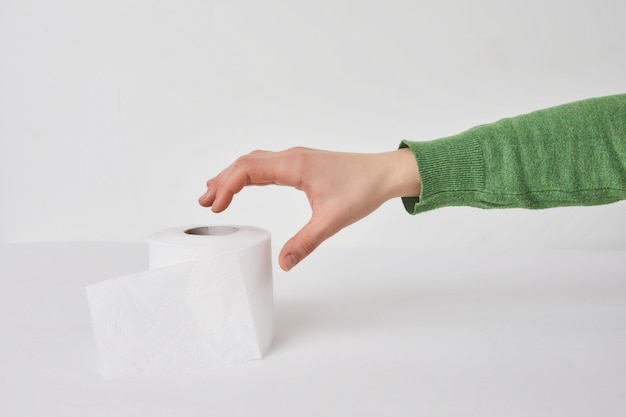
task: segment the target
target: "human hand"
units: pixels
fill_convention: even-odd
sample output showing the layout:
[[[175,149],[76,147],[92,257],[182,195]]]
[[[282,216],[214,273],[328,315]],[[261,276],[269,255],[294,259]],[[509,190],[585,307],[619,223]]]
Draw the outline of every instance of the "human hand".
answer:
[[[419,195],[421,185],[416,161],[410,150],[406,148],[390,152],[374,154],[341,153],[298,147],[279,152],[257,151],[241,157],[215,177],[207,181],[207,192],[199,198],[199,203],[217,213],[221,212],[229,206],[234,195],[248,185],[265,185],[272,184],[290,186],[305,192],[312,210],[311,219],[299,232],[286,242],[279,255],[279,264],[283,270],[288,271],[318,247],[322,242],[342,229],[368,215],[386,201],[395,197]]]

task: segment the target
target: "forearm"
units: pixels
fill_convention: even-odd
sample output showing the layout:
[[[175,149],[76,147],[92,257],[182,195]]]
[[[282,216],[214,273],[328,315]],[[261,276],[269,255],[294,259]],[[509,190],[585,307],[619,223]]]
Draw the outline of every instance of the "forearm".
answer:
[[[559,206],[604,204],[626,199],[626,94],[576,102],[507,119],[474,128],[455,136],[428,142],[402,142],[401,147],[409,147],[414,154],[421,178],[420,197],[403,198],[407,210],[413,214],[441,207],[462,205],[486,208],[510,207],[543,208]]]

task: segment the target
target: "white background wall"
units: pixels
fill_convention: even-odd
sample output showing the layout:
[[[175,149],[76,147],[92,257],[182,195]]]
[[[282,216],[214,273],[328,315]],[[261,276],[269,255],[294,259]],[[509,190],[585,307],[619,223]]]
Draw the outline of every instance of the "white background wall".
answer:
[[[344,151],[376,152],[395,149],[401,139],[425,140],[457,133],[474,125],[578,99],[626,92],[626,2],[615,0],[574,1],[540,0],[409,1],[389,0],[370,1],[134,0],[91,1],[79,0],[0,0],[0,242],[53,241],[142,241],[153,231],[180,224],[249,224],[268,228],[280,245],[307,220],[309,213],[304,195],[294,190],[267,187],[243,190],[226,213],[216,215],[196,204],[207,179],[242,154],[258,148],[274,150],[300,145]],[[411,218],[397,199],[328,241],[326,245],[405,247],[626,247],[626,204],[538,211],[448,208]]]

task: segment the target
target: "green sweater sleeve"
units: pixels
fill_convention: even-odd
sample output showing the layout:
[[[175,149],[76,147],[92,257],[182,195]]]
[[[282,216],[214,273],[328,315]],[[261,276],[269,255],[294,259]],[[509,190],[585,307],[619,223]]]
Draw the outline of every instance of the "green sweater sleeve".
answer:
[[[505,208],[514,207],[536,209],[560,206],[606,204],[626,199],[626,94],[585,100],[501,120],[492,124],[478,126],[455,136],[424,142],[403,141],[399,147],[409,147],[415,156],[423,185],[419,197],[404,197],[403,202],[408,212],[414,214],[446,206],[470,206],[482,208]]]

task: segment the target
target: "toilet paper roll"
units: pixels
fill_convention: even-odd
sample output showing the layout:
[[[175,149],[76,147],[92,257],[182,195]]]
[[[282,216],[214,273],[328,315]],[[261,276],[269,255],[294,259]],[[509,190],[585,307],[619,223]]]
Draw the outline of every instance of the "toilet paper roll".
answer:
[[[262,229],[246,226],[189,226],[170,229],[154,234],[149,241],[150,270],[101,282],[87,287],[87,294],[104,377],[108,379],[237,362],[261,358],[270,346],[273,332],[273,300],[270,233]]]

